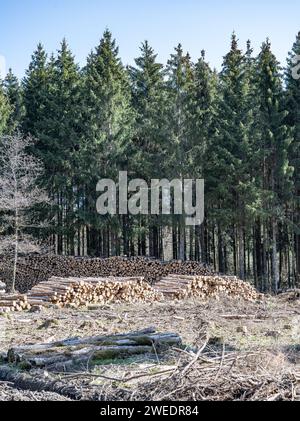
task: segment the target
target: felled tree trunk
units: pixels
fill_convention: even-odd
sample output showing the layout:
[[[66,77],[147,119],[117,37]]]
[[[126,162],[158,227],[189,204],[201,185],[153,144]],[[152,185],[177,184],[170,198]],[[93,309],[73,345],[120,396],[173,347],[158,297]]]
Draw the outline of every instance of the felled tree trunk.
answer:
[[[154,329],[147,329],[142,331],[120,335],[104,336],[92,337],[80,339],[79,338],[69,339],[48,344],[38,344],[11,348],[8,352],[7,358],[9,363],[20,364],[30,367],[46,367],[59,365],[68,367],[77,364],[84,363],[88,361],[92,363],[96,360],[100,360],[124,358],[134,355],[145,354],[159,352],[171,346],[181,344],[181,339],[177,334],[169,333],[156,333]]]

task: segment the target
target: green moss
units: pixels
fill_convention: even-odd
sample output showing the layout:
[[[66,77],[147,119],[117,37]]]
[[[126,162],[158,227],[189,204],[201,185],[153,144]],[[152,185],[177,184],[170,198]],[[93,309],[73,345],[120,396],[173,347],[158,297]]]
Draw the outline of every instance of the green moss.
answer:
[[[32,367],[32,366],[29,362],[25,361],[22,361],[18,363],[17,366],[18,369],[21,370],[25,371],[26,369],[26,371],[31,369]]]

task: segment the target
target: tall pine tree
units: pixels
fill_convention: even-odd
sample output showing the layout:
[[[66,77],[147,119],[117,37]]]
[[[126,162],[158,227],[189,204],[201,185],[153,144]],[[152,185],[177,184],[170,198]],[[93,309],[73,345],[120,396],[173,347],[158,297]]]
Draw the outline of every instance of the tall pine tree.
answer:
[[[175,53],[171,55],[170,59],[167,66],[167,73],[168,107],[167,111],[168,123],[168,158],[165,165],[167,174],[170,180],[177,178],[182,180],[193,177],[191,173],[190,161],[191,153],[191,127],[189,123],[191,116],[191,102],[190,98],[192,85],[194,76],[193,66],[189,54],[185,54],[180,43],[175,49]],[[177,229],[178,233],[177,237],[178,241],[178,258],[184,260],[186,256],[186,239],[185,220],[184,216],[178,216]]]
[[[11,110],[10,108],[8,99],[4,92],[3,85],[2,81],[0,79],[0,135],[7,132],[8,131],[8,127]]]
[[[213,196],[208,194],[208,198],[214,205],[210,208],[211,216],[214,215],[218,228],[218,234],[220,270],[224,270],[223,242],[226,231],[230,233],[233,248],[234,270],[238,272],[241,279],[245,279],[245,231],[248,217],[247,210],[247,205],[250,200],[249,193],[251,186],[249,159],[250,155],[250,147],[249,136],[252,120],[251,111],[249,107],[249,94],[250,90],[249,81],[245,70],[246,62],[245,56],[238,46],[238,41],[234,33],[231,42],[231,51],[224,57],[223,67],[220,77],[220,94],[218,102],[218,115],[215,134],[210,141],[209,153],[210,157],[208,173],[208,180]]]
[[[56,227],[53,233],[57,235],[57,253],[75,253],[75,237],[78,226],[75,213],[79,199],[77,195],[77,186],[75,180],[79,166],[78,152],[80,147],[79,142],[81,133],[80,104],[81,91],[79,69],[65,39],[63,40],[56,56],[52,56],[47,67],[47,79],[44,89],[45,94],[44,100],[44,112],[40,114],[40,120],[36,127],[35,134],[39,140],[35,150],[44,163],[46,171],[44,182],[55,205],[53,209],[56,219]]]
[[[293,194],[294,194],[292,207],[294,227],[294,246],[296,261],[295,269],[298,280],[300,280],[300,80],[299,73],[300,51],[300,32],[299,32],[288,58],[286,73],[286,105],[289,113],[287,117],[287,124],[294,129],[293,136],[293,141],[289,150],[289,156],[291,164],[294,168],[294,174],[293,181],[294,189]]]
[[[84,211],[87,227],[88,253],[92,255],[105,255],[116,254],[116,249],[120,247],[119,243],[120,223],[119,218],[101,218],[96,212],[96,184],[102,178],[109,178],[116,179],[119,170],[130,170],[129,155],[133,131],[134,115],[131,105],[131,95],[128,75],[122,64],[118,54],[118,48],[110,32],[106,30],[96,50],[92,52],[88,58],[87,66],[84,70],[83,116],[84,120],[84,133],[82,149],[82,159],[86,164],[82,174],[85,181],[85,207]]]
[[[272,52],[269,39],[263,45],[257,62],[257,89],[256,93],[259,106],[258,113],[255,118],[259,127],[256,145],[260,152],[260,158],[256,167],[258,186],[261,190],[261,195],[263,227],[264,260],[270,257],[271,265],[271,272],[265,282],[265,288],[271,289],[277,293],[280,283],[280,277],[278,253],[278,225],[285,220],[285,203],[290,199],[291,189],[291,177],[294,169],[289,165],[288,152],[292,139],[291,132],[285,123],[287,112],[285,108],[283,87],[279,64]],[[265,261],[263,266],[268,267]],[[270,279],[270,285],[266,282]]]
[[[4,89],[10,105],[11,109],[9,120],[9,125],[11,133],[12,132],[19,128],[22,122],[22,118],[24,114],[23,100],[22,96],[22,92],[20,84],[18,79],[13,73],[11,68],[8,73],[4,80]]]
[[[191,144],[190,153],[190,165],[194,178],[204,178],[206,183],[206,193],[209,194],[210,188],[207,178],[208,170],[208,164],[210,157],[209,149],[210,141],[213,137],[215,131],[217,98],[218,76],[216,72],[212,71],[205,59],[205,51],[201,51],[201,56],[195,66],[194,73],[194,80],[190,87],[190,100],[191,114],[189,119]],[[201,227],[196,227],[195,232],[195,256],[190,257],[199,259],[204,263],[209,263],[209,258],[207,250],[208,229],[208,219],[210,215],[208,210],[205,220]],[[220,258],[221,265],[220,269],[222,272],[222,263]]]
[[[30,134],[35,137],[38,133],[40,128],[41,122],[47,112],[46,106],[48,85],[49,81],[49,70],[47,64],[47,55],[42,44],[39,43],[36,50],[33,55],[30,65],[22,82],[24,106],[25,108],[25,113],[22,124],[22,129],[25,134]]]
[[[151,179],[160,178],[164,177],[164,166],[167,151],[166,142],[167,138],[165,113],[166,109],[166,89],[164,79],[164,74],[163,65],[157,62],[157,56],[146,40],[140,48],[142,54],[135,60],[136,66],[129,68],[132,88],[132,96],[133,106],[136,114],[135,129],[135,140],[133,143],[133,160],[135,167],[134,169],[136,176],[145,180],[149,183]],[[150,254],[154,256],[159,256],[158,219],[157,215],[149,218],[144,217],[137,221],[140,229],[139,242],[139,254],[146,254],[146,234],[149,233],[150,241]]]

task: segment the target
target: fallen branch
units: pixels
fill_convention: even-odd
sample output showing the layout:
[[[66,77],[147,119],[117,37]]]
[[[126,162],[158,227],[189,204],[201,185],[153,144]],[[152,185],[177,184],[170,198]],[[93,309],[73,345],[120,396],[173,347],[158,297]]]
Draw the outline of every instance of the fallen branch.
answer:
[[[153,377],[165,374],[173,373],[176,371],[177,367],[173,367],[175,368],[152,373],[145,373],[126,378],[116,378],[98,374],[88,373],[69,373],[67,374],[63,372],[55,372],[52,374],[61,375],[65,375],[64,378],[65,379],[88,378],[97,378],[111,381],[125,383],[141,378],[149,377]]]

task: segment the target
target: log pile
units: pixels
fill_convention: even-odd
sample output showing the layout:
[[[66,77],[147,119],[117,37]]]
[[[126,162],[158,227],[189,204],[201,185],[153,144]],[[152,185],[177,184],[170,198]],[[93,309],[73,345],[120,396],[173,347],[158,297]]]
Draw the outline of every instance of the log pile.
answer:
[[[131,258],[114,257],[107,259],[101,259],[79,258],[51,255],[37,256],[33,255],[20,260],[18,264],[17,273],[16,287],[18,291],[25,293],[40,282],[44,282],[54,276],[59,277],[106,277],[110,276],[121,277],[130,277],[143,276],[146,282],[153,284],[169,274],[200,275],[212,275],[211,270],[198,262],[190,261],[184,262],[180,261],[164,262],[148,258],[137,257]],[[12,276],[12,266],[11,261],[5,259],[1,259],[0,264],[0,278],[5,281],[9,287]]]
[[[126,358],[133,355],[159,353],[172,346],[180,346],[182,342],[180,337],[174,333],[157,333],[155,329],[151,328],[137,332],[108,336],[97,336],[79,339],[80,338],[72,338],[52,343],[31,345],[16,347],[9,349],[7,356],[8,362],[12,364],[21,364],[27,367],[44,367],[57,369],[60,368],[66,369],[70,368],[76,364],[91,364],[96,361],[102,360],[113,359]]]
[[[31,306],[29,302],[28,301],[26,296],[21,294],[2,294],[4,295],[0,295],[0,313],[7,313],[19,311],[30,310]]]
[[[28,302],[32,305],[45,305],[49,302],[62,308],[67,306],[77,308],[94,304],[124,303],[147,302],[162,300],[163,296],[152,288],[142,277],[122,278],[115,278],[111,277],[105,278],[64,278],[52,277],[49,281],[40,283],[31,290],[27,295]]]
[[[29,291],[27,295],[16,294],[12,295],[6,294],[0,297],[0,312],[5,312],[29,310],[33,307],[55,305],[59,308],[69,307],[74,309],[91,305],[117,304],[124,303],[143,303],[167,300],[182,300],[192,298],[202,300],[209,299],[218,299],[222,295],[243,299],[248,301],[260,299],[261,295],[248,283],[241,281],[237,277],[221,276],[195,276],[171,274],[163,278],[152,287],[141,277],[134,277],[78,278],[65,278],[53,277],[48,281],[39,283]]]
[[[240,280],[236,277],[222,276],[195,276],[173,275],[169,275],[154,285],[154,289],[158,292],[163,294],[166,299],[177,299],[179,300],[192,298],[203,299],[211,298],[218,299],[221,295],[225,295],[250,301],[259,299],[261,296],[250,284]]]

